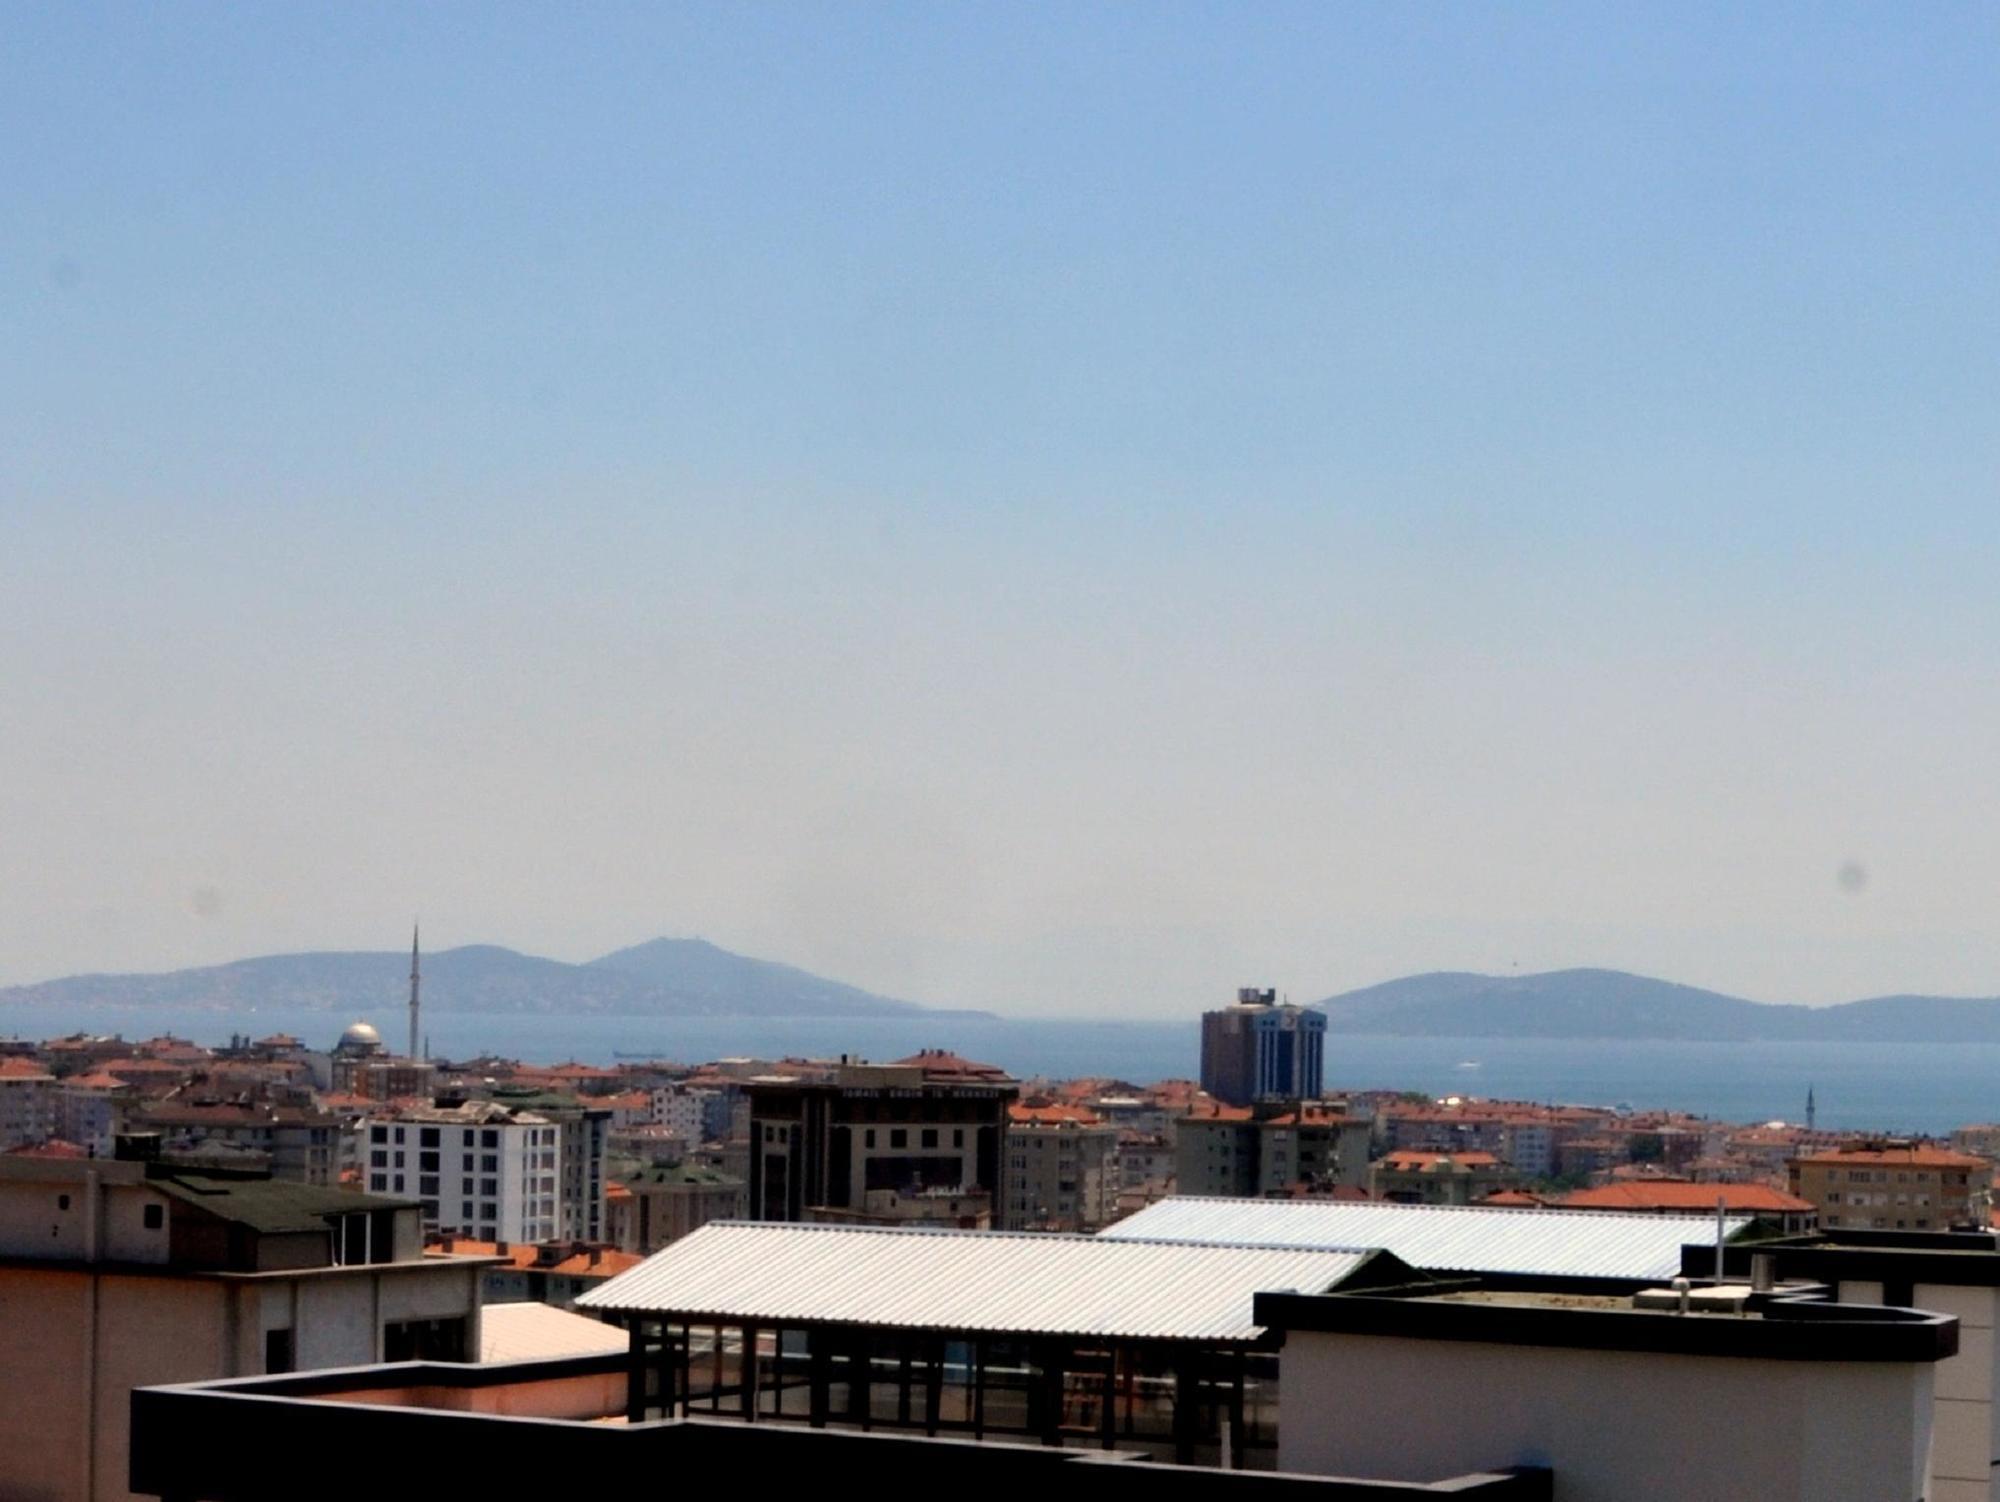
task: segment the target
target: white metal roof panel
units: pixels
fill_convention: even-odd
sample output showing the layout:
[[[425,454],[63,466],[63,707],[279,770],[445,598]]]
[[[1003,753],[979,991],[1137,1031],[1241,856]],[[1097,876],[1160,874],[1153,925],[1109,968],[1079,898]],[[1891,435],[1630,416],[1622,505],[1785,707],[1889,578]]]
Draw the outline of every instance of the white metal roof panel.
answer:
[[[1680,1273],[1682,1244],[1715,1245],[1716,1217],[1693,1215],[1669,1216],[1493,1206],[1455,1207],[1303,1200],[1285,1201],[1183,1196],[1161,1200],[1100,1233],[1101,1237],[1276,1246],[1364,1246],[1384,1248],[1412,1267],[1423,1271],[1640,1279],[1668,1278]],[[1752,1218],[1740,1215],[1727,1218],[1725,1235],[1734,1237]]]
[[[485,1303],[480,1312],[480,1362],[485,1363],[533,1359],[553,1359],[622,1353],[628,1349],[628,1336],[616,1326],[537,1302]]]
[[[1255,1293],[1280,1289],[1322,1294],[1344,1281],[1373,1254],[1366,1249],[1228,1246],[1032,1233],[948,1231],[714,1221],[579,1299],[578,1305],[603,1311],[663,1312],[765,1323],[847,1323],[957,1331],[1223,1341],[1252,1340],[1263,1332],[1251,1317]]]

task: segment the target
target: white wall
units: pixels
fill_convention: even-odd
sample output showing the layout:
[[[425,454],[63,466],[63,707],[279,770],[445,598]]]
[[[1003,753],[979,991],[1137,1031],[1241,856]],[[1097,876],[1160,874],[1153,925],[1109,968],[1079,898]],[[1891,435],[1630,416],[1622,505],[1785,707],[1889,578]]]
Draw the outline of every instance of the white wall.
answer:
[[[1992,1401],[2000,1371],[1996,1371],[1995,1304],[2000,1292],[1990,1287],[1918,1284],[1912,1289],[1915,1307],[1956,1316],[1960,1319],[1960,1348],[1958,1354],[1937,1365],[1935,1379],[1936,1427],[1928,1502],[1991,1502],[1993,1463],[2000,1455],[2000,1415]]]
[[[65,1178],[52,1169],[32,1176],[17,1167],[20,1176],[0,1181],[0,1255],[51,1260],[83,1260],[89,1256],[91,1170],[85,1164],[61,1163]],[[163,1195],[139,1183],[101,1183],[120,1172],[123,1164],[99,1175],[97,1210],[99,1218],[97,1255],[104,1260],[159,1264],[167,1259],[169,1242],[167,1201]],[[161,1205],[161,1225],[149,1230],[143,1224],[144,1207],[149,1204]]]
[[[1932,1372],[1928,1364],[1830,1363],[1597,1351],[1293,1331],[1281,1354],[1280,1470],[1419,1481],[1522,1463],[1553,1467],[1556,1502],[1624,1502],[1643,1497],[1699,1499],[1703,1502],[1914,1502],[1922,1496],[1932,1423]]]

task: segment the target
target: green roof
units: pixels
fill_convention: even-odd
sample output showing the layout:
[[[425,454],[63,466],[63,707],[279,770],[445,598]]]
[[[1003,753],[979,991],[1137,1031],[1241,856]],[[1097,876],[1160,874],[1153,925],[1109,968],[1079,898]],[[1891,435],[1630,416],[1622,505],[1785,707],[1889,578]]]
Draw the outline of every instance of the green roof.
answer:
[[[327,1230],[328,1219],[336,1215],[418,1207],[419,1201],[273,1179],[231,1179],[188,1175],[157,1178],[149,1184],[174,1199],[222,1219],[247,1226],[265,1235]]]
[[[625,1176],[621,1181],[629,1185],[651,1184],[663,1186],[677,1184],[740,1185],[743,1181],[713,1168],[685,1163],[677,1166],[653,1166]]]

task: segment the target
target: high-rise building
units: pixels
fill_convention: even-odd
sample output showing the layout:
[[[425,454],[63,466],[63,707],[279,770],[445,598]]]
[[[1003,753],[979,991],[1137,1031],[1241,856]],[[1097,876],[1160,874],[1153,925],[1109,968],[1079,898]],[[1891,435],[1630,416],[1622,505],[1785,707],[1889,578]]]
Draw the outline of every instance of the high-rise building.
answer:
[[[1201,1086],[1211,1096],[1234,1105],[1248,1105],[1260,1099],[1315,1099],[1322,1093],[1325,1016],[1316,1010],[1280,1003],[1274,989],[1240,988],[1236,1004],[1202,1014]]]

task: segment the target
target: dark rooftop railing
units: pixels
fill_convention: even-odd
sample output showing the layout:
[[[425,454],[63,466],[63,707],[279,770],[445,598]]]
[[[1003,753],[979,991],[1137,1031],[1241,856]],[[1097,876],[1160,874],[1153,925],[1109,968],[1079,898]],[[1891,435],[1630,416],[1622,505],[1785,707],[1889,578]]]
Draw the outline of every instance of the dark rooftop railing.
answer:
[[[137,1390],[131,1400],[130,1486],[134,1492],[175,1502],[350,1502],[358,1491],[379,1496],[527,1496],[665,1476],[734,1476],[765,1490],[791,1485],[817,1493],[834,1477],[864,1479],[871,1489],[902,1486],[1032,1488],[1042,1497],[1089,1496],[1092,1502],[1229,1502],[1414,1502],[1426,1497],[1475,1498],[1482,1502],[1549,1502],[1553,1479],[1545,1468],[1502,1470],[1421,1483],[1158,1465],[1132,1453],[834,1430],[713,1418],[683,1418],[640,1423],[582,1421],[473,1410],[477,1405],[533,1407],[536,1392],[623,1373],[625,1357],[476,1365],[416,1363]]]

